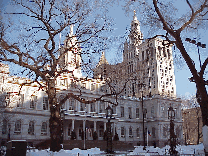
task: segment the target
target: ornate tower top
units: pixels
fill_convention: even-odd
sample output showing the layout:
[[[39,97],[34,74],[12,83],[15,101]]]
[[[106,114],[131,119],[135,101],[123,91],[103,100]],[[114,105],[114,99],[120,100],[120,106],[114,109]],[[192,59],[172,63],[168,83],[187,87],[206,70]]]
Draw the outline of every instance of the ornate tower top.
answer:
[[[134,14],[133,19],[131,23],[131,29],[129,37],[130,37],[130,43],[133,44],[138,45],[136,44],[140,44],[143,42],[141,41],[143,38],[143,36],[140,30],[140,23],[137,18],[135,9],[134,12]]]

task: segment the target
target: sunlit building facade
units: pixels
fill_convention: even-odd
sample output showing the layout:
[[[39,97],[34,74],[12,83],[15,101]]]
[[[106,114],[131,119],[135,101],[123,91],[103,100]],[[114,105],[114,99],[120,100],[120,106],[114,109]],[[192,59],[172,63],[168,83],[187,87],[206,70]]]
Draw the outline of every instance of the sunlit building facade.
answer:
[[[123,90],[118,99],[118,105],[113,105],[106,102],[98,101],[92,104],[84,104],[74,99],[68,99],[61,108],[64,113],[63,122],[63,140],[71,140],[72,131],[76,133],[76,140],[82,140],[82,133],[86,130],[86,140],[93,140],[93,133],[96,132],[99,140],[103,140],[107,122],[105,110],[109,104],[113,109],[112,130],[113,137],[118,133],[119,141],[127,142],[136,145],[143,145],[143,131],[146,139],[148,136],[148,145],[155,145],[161,147],[168,144],[170,120],[168,118],[168,107],[173,106],[176,115],[174,120],[175,126],[175,132],[177,136],[178,143],[183,143],[181,104],[181,100],[175,97],[176,91],[172,52],[171,46],[161,39],[157,38],[143,41],[143,35],[140,30],[140,24],[135,14],[131,24],[131,31],[129,36],[129,40],[124,43],[123,62],[116,65],[110,65],[106,59],[103,52],[100,61],[94,71],[94,78],[81,77],[81,64],[80,49],[76,47],[76,52],[68,52],[58,68],[63,69],[74,70],[74,76],[69,73],[60,75],[56,81],[56,87],[58,102],[64,97],[64,94],[71,92],[78,95],[82,92],[81,97],[90,100],[111,92],[109,87],[106,84],[106,78],[110,76],[115,92]],[[50,113],[48,99],[47,95],[44,90],[39,90],[39,84],[33,83],[21,86],[26,82],[32,82],[27,78],[22,78],[9,75],[9,66],[2,63],[0,65],[0,88],[1,92],[0,105],[1,116],[0,121],[0,137],[3,142],[9,139],[23,139],[34,144],[50,138],[49,121]],[[112,96],[105,99],[114,102],[116,97]],[[74,42],[68,43],[66,39],[65,46]],[[143,127],[143,112],[144,114],[144,130]],[[46,65],[46,69],[51,68]],[[72,27],[70,34],[72,36]],[[126,88],[123,87],[126,82]],[[44,85],[44,82],[39,82]]]

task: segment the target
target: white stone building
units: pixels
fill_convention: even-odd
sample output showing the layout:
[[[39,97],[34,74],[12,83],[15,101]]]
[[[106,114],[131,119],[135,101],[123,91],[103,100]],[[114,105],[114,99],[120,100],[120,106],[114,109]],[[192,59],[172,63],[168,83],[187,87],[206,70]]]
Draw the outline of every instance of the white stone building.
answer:
[[[111,120],[112,124],[112,130],[113,134],[117,133],[120,141],[131,143],[135,145],[143,145],[143,121],[141,92],[143,92],[144,99],[143,101],[145,116],[144,122],[145,128],[145,132],[149,131],[152,135],[148,137],[148,145],[163,146],[168,143],[170,121],[167,115],[168,109],[171,105],[176,112],[176,117],[174,121],[175,125],[175,130],[179,143],[183,143],[181,104],[180,99],[176,98],[176,89],[171,45],[169,45],[161,39],[157,38],[143,41],[143,36],[140,30],[140,24],[135,15],[131,24],[131,32],[129,36],[129,41],[124,43],[123,62],[116,65],[109,65],[103,54],[97,67],[94,71],[94,79],[82,77],[80,64],[81,60],[80,56],[70,52],[69,51],[58,68],[65,68],[70,69],[74,68],[76,78],[76,82],[70,74],[63,74],[59,76],[56,82],[56,90],[59,91],[57,99],[61,99],[63,94],[71,92],[79,94],[79,89],[82,89],[82,97],[89,100],[102,95],[110,91],[104,84],[106,75],[111,76],[111,78],[115,78],[114,85],[117,91],[123,87],[123,84],[127,77],[130,78],[124,91],[118,99],[119,106],[112,106],[115,118]],[[35,144],[50,137],[49,124],[50,113],[47,95],[43,90],[39,90],[38,84],[34,83],[33,84],[21,85],[32,80],[13,76],[9,76],[9,67],[1,62],[0,75],[0,81],[1,99],[0,108],[1,114],[0,123],[0,136],[1,140],[7,140],[10,133],[10,139],[24,139]],[[98,135],[98,140],[103,140],[104,132],[106,128],[105,108],[110,104],[99,101],[93,104],[83,104],[73,99],[68,99],[62,107],[65,111],[64,122],[64,140],[70,140],[72,130],[74,130],[77,136],[76,140],[82,140],[82,131],[86,130],[86,140],[93,140],[93,132],[96,131]],[[115,97],[109,97],[108,100],[115,101]],[[142,82],[146,86],[139,87]],[[71,43],[65,42],[66,45]],[[77,49],[78,52],[82,49]]]

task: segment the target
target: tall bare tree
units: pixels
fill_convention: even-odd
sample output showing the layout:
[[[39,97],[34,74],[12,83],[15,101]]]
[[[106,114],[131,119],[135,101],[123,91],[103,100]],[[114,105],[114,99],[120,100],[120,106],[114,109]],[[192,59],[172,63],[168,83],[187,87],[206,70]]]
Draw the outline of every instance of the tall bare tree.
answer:
[[[30,76],[33,80],[30,84],[35,82],[39,84],[40,88],[45,89],[48,96],[50,111],[50,118],[49,122],[51,143],[50,150],[55,151],[59,151],[61,148],[61,128],[60,107],[70,97],[87,104],[92,103],[99,100],[103,100],[104,96],[118,95],[117,93],[107,94],[107,93],[98,98],[89,101],[82,98],[78,95],[71,93],[67,94],[61,101],[57,102],[57,92],[55,86],[55,82],[58,76],[64,73],[71,73],[71,77],[75,75],[74,70],[71,71],[65,67],[63,63],[65,55],[69,50],[75,55],[82,58],[82,62],[77,63],[75,67],[80,68],[81,65],[89,74],[91,67],[90,61],[89,59],[93,53],[100,53],[105,47],[103,46],[107,37],[101,34],[110,30],[112,22],[106,15],[107,10],[105,3],[92,0],[31,0],[33,1],[12,0],[10,6],[16,12],[4,12],[3,25],[1,25],[0,44],[0,60],[3,62],[9,62],[13,65],[17,65],[23,67],[23,74],[25,73]],[[65,46],[59,43],[63,43],[59,36],[66,37]],[[39,82],[40,80],[46,82],[45,85]],[[72,26],[74,26],[74,33],[72,30]]]
[[[193,33],[197,31],[194,31],[200,29],[205,29],[207,26],[208,4],[208,0],[193,1],[189,0],[185,0],[186,6],[190,9],[184,13],[184,10],[180,10],[182,12],[181,16],[177,16],[179,9],[180,2],[176,3],[172,1],[154,0],[132,0],[126,2],[125,8],[128,12],[130,8],[136,9],[138,8],[141,12],[144,18],[140,21],[150,26],[152,31],[157,29],[164,30],[164,33],[160,31],[161,34],[157,34],[156,36],[160,36],[165,38],[169,43],[169,44],[173,44],[177,47],[186,63],[192,75],[191,81],[195,83],[197,89],[197,93],[196,97],[201,109],[203,122],[203,134],[204,146],[206,151],[206,155],[208,155],[208,111],[208,97],[206,88],[207,80],[205,80],[206,72],[205,72],[208,62],[208,57],[205,57],[205,59],[200,58],[200,69],[198,70],[193,60],[190,55],[190,50],[186,46],[184,37],[187,36],[187,32]],[[197,43],[193,41],[197,46]]]

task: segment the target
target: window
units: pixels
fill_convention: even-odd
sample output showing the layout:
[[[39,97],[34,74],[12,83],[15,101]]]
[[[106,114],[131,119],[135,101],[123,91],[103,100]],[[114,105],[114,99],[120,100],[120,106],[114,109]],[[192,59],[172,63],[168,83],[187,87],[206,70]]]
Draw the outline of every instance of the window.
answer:
[[[136,134],[137,138],[140,138],[140,132],[138,127],[136,130]]]
[[[69,124],[68,131],[68,136],[71,136],[70,126]]]
[[[34,122],[32,121],[29,122],[28,134],[33,135],[34,135]]]
[[[95,84],[92,83],[91,86],[91,90],[94,91],[95,89]]]
[[[132,119],[132,108],[130,106],[128,109],[129,115],[129,119]]]
[[[69,110],[75,110],[75,100],[74,99],[70,99],[69,102]]]
[[[9,98],[10,100],[9,95],[8,93],[5,95],[1,95],[0,98],[0,105],[4,107],[8,106],[9,104]]]
[[[155,139],[156,135],[154,134],[156,134],[156,130],[155,127],[152,127],[152,135]]]
[[[162,48],[159,46],[158,48],[159,52],[159,56],[161,56],[161,52]]]
[[[118,113],[116,111],[116,106],[113,105],[112,107],[113,111],[113,115],[114,114]]]
[[[85,111],[85,104],[84,103],[80,103],[80,111]]]
[[[144,51],[142,51],[142,60],[144,60]]]
[[[60,95],[58,100],[59,104],[61,104],[61,109],[64,109],[65,107],[65,103],[60,103],[62,102],[60,101],[64,99],[65,95]]]
[[[24,98],[24,94],[19,94],[18,96],[17,103],[17,107],[22,107],[23,106]]]
[[[21,134],[21,120],[17,120],[15,123],[15,128],[14,133],[17,134]]]
[[[43,110],[48,110],[48,97],[43,97]]]
[[[176,130],[176,134],[177,138],[178,138],[182,137],[180,136],[181,132],[181,130],[179,126],[177,126]]]
[[[175,118],[179,118],[177,116],[177,110],[178,109],[174,108],[175,114]]]
[[[125,137],[125,128],[123,127],[121,127],[121,137]]]
[[[7,130],[7,120],[5,118],[3,121],[2,130],[2,134],[6,134]]]
[[[120,109],[121,115],[121,117],[124,117],[124,107],[121,106],[120,108],[121,110]]]
[[[147,110],[148,109],[144,108],[144,113],[143,111],[144,115],[144,118],[147,118]]]
[[[164,117],[164,110],[165,110],[164,106],[161,106],[161,116]]]
[[[37,101],[37,96],[33,96],[35,95],[31,96],[30,104],[30,108],[35,109],[35,108]]]
[[[139,118],[139,108],[136,108],[136,118]]]
[[[103,113],[105,109],[105,103],[104,102],[100,102],[99,113]]]
[[[130,125],[129,130],[129,137],[133,137],[132,128]]]
[[[41,128],[41,135],[47,135],[47,123],[45,122],[43,122]]]
[[[99,129],[99,137],[103,137],[104,135],[104,130],[103,129]]]
[[[83,137],[82,136],[83,129],[81,128],[79,128],[79,137]]]
[[[170,59],[170,52],[168,48],[167,51],[168,59]]]
[[[91,103],[93,104],[90,104],[91,108],[90,110],[91,112],[95,112],[95,103]]]
[[[154,106],[152,106],[151,109],[151,117],[154,117]]]
[[[169,129],[168,130],[168,125],[164,125],[163,128],[163,136],[165,139],[168,135]]]
[[[166,56],[166,54],[165,47],[163,47],[163,54],[165,58]]]

